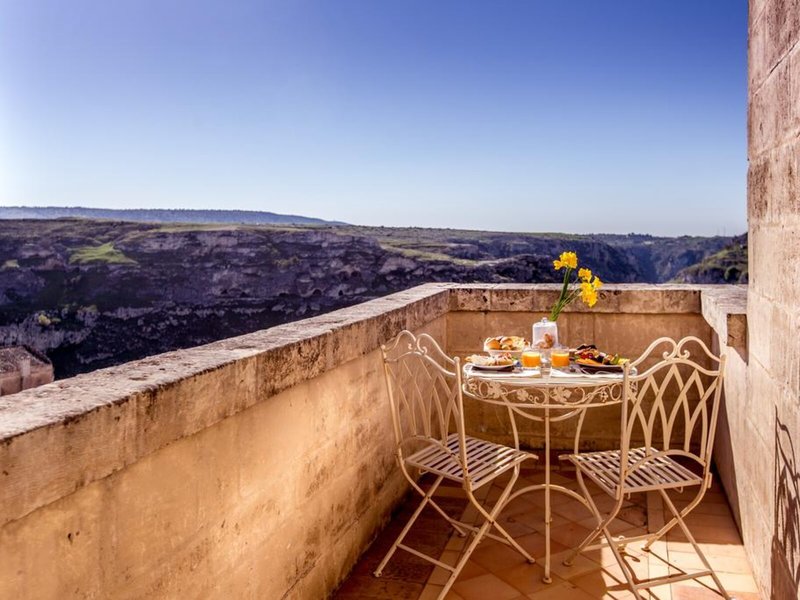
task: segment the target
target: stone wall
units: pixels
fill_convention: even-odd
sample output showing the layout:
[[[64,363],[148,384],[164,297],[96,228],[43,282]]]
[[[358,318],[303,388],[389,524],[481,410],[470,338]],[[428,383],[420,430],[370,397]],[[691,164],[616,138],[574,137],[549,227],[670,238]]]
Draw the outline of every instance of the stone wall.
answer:
[[[446,290],[429,286],[306,321],[92,373],[0,399],[0,598],[323,598],[344,577],[405,492],[406,485],[394,465],[394,445],[379,346],[404,328],[427,332],[442,340],[445,335]]]
[[[200,347],[157,356],[57,382],[0,400],[0,598],[171,598],[182,597],[323,598],[338,585],[407,489],[392,460],[394,444],[378,346],[405,328],[431,333],[450,351],[461,354],[478,350],[484,337],[500,332],[526,334],[557,292],[557,286],[466,286],[431,284],[315,318]],[[635,357],[656,336],[696,335],[711,341],[714,313],[704,306],[713,289],[687,286],[607,286],[596,309],[590,312],[578,306],[560,320],[565,341],[589,339]],[[736,338],[714,325],[721,340]],[[601,439],[602,426],[587,432]],[[471,426],[483,426],[473,413]]]
[[[798,501],[800,442],[800,301],[800,112],[800,3],[796,0],[751,0],[749,20],[749,70],[748,203],[750,260],[749,269],[748,318],[750,338],[747,403],[743,408],[741,435],[734,439],[734,448],[740,447],[737,463],[737,478],[744,482],[741,497],[742,529],[757,579],[766,598],[797,598],[800,581],[800,519]]]
[[[12,346],[0,347],[0,396],[8,395],[49,383],[54,380],[54,372],[52,363],[46,356],[28,347],[16,345]]]
[[[741,531],[741,495],[747,493],[746,483],[737,469],[747,451],[747,445],[741,442],[747,426],[744,416],[750,403],[747,394],[747,362],[748,344],[746,315],[747,291],[743,286],[722,286],[717,289],[704,291],[702,298],[702,313],[714,332],[712,339],[712,350],[716,355],[725,354],[727,358],[724,380],[724,395],[721,403],[714,449],[714,462],[736,520]]]
[[[656,339],[665,335],[677,340],[689,335],[698,336],[711,348],[712,330],[701,313],[701,288],[686,286],[615,285],[606,287],[601,301],[591,310],[576,302],[558,319],[560,343],[574,347],[581,343],[594,343],[601,349],[635,359]],[[558,286],[538,286],[534,291],[528,286],[497,286],[474,285],[460,287],[451,292],[450,311],[447,316],[448,353],[462,357],[481,352],[485,337],[500,335],[518,335],[530,339],[533,324],[547,315],[558,293]],[[619,445],[619,407],[593,408],[586,419],[581,434],[581,447],[585,450],[609,449]],[[505,409],[475,400],[466,400],[468,428],[478,435],[503,443],[512,444],[513,440]],[[577,419],[572,418],[550,424],[552,449],[567,450],[573,447]],[[544,440],[541,424],[522,419],[518,421],[521,443],[532,448],[543,448]]]

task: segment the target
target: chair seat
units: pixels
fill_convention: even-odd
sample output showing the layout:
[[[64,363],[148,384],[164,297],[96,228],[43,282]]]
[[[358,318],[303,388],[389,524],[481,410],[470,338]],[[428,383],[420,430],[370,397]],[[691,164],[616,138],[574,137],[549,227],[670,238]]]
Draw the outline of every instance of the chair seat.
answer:
[[[626,478],[623,487],[623,493],[640,492],[661,489],[670,489],[703,484],[702,477],[694,473],[669,456],[660,456],[640,466]],[[621,465],[621,452],[617,450],[574,454],[565,457],[608,493],[613,496],[619,484]],[[631,448],[628,453],[628,465],[634,464],[649,454],[657,454],[657,449]]]
[[[494,443],[465,435],[467,462],[467,468],[474,488],[478,488],[526,459],[537,458],[533,455],[504,445]],[[463,483],[464,479],[464,472],[459,462],[455,457],[459,457],[459,441],[458,434],[449,434],[445,444],[453,455],[448,454],[441,446],[432,444],[418,451],[405,459],[406,463],[425,471],[440,475],[450,480]]]

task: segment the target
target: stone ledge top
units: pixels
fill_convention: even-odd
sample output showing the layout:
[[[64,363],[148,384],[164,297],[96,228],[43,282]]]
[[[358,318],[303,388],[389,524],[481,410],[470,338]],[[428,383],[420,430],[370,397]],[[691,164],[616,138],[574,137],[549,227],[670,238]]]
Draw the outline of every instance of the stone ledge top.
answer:
[[[323,338],[334,338],[335,343],[321,356],[313,369],[307,371],[308,378],[319,375],[345,361],[374,350],[405,326],[413,328],[450,311],[505,311],[548,312],[560,289],[559,284],[473,284],[431,283],[315,317],[200,346],[161,354],[77,376],[0,398],[0,443],[36,428],[70,421],[99,407],[116,405],[138,395],[154,393],[188,378],[220,368],[240,360],[264,354],[290,355],[302,346]],[[615,284],[602,287],[600,301],[592,310],[577,301],[566,310],[572,312],[628,313],[701,313],[701,292],[714,291],[714,298],[730,298],[729,286],[708,286],[645,284]],[[721,306],[722,300],[715,300],[713,306]]]
[[[447,311],[446,294],[451,284],[428,284],[318,316],[199,346],[165,353],[80,375],[0,398],[0,443],[35,428],[69,421],[96,408],[117,404],[139,394],[152,393],[191,377],[223,367],[242,359],[267,353],[276,354],[290,352],[291,348],[318,338],[347,331],[360,324],[380,325],[381,317],[391,318],[397,311],[413,308],[417,302],[439,299],[439,305],[427,315],[431,320]],[[344,344],[357,354],[364,354],[375,349],[395,335],[389,327],[380,332],[376,329],[368,339],[361,339],[362,345]],[[336,366],[335,359],[348,359],[356,357],[334,355],[323,357],[322,365],[314,368],[314,376]],[[427,316],[415,315],[418,320]]]
[[[404,329],[417,329],[447,313],[449,284],[435,284],[423,286],[308,319],[188,349],[166,353],[63,380],[0,398],[0,525],[21,518],[35,510],[127,466],[181,438],[187,437],[292,387],[372,351]]]
[[[606,284],[601,288],[598,303],[591,309],[579,302],[574,302],[564,312],[620,313],[629,314],[699,313],[701,309],[701,294],[708,286],[681,284]],[[558,296],[561,288],[561,284],[464,284],[455,286],[450,290],[450,310],[485,312],[499,311],[548,313]]]
[[[736,351],[747,361],[748,348],[747,325],[747,287],[743,285],[723,285],[721,286],[710,286],[704,289],[702,295],[702,314],[712,328],[726,345]]]

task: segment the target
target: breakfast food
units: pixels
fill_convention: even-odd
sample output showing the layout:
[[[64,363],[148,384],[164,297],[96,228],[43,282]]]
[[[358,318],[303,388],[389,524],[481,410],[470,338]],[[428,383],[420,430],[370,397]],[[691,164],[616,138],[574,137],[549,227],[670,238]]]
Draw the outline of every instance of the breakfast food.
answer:
[[[521,352],[528,344],[524,338],[517,336],[498,336],[487,338],[484,343],[484,349],[488,351]]]
[[[620,366],[628,362],[629,359],[621,357],[617,354],[612,355],[598,350],[595,345],[582,344],[573,351],[576,364],[596,367],[601,366]]]
[[[515,365],[515,359],[509,355],[495,355],[497,356],[474,355],[468,356],[465,361],[479,367],[509,367]]]
[[[553,335],[549,333],[544,333],[542,338],[535,346],[541,350],[549,349],[553,347],[555,343],[555,339]]]

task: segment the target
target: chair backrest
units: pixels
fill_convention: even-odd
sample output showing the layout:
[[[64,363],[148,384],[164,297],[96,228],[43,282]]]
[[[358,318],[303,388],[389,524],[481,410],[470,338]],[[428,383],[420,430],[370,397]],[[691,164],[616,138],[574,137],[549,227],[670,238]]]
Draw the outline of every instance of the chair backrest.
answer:
[[[666,337],[655,340],[640,357],[624,367],[624,400],[622,406],[622,466],[626,465],[628,452],[632,444],[650,449],[657,454],[685,457],[699,463],[706,477],[709,471],[722,387],[725,357],[716,357],[698,337],[690,336],[677,341]]]
[[[460,458],[466,465],[466,450],[464,442],[464,419],[460,361],[445,354],[433,338],[427,334],[416,335],[404,329],[390,344],[382,346],[387,389],[391,405],[393,423],[400,459],[407,452],[412,452],[421,445],[434,443],[446,446],[448,435],[458,432],[460,439]]]

